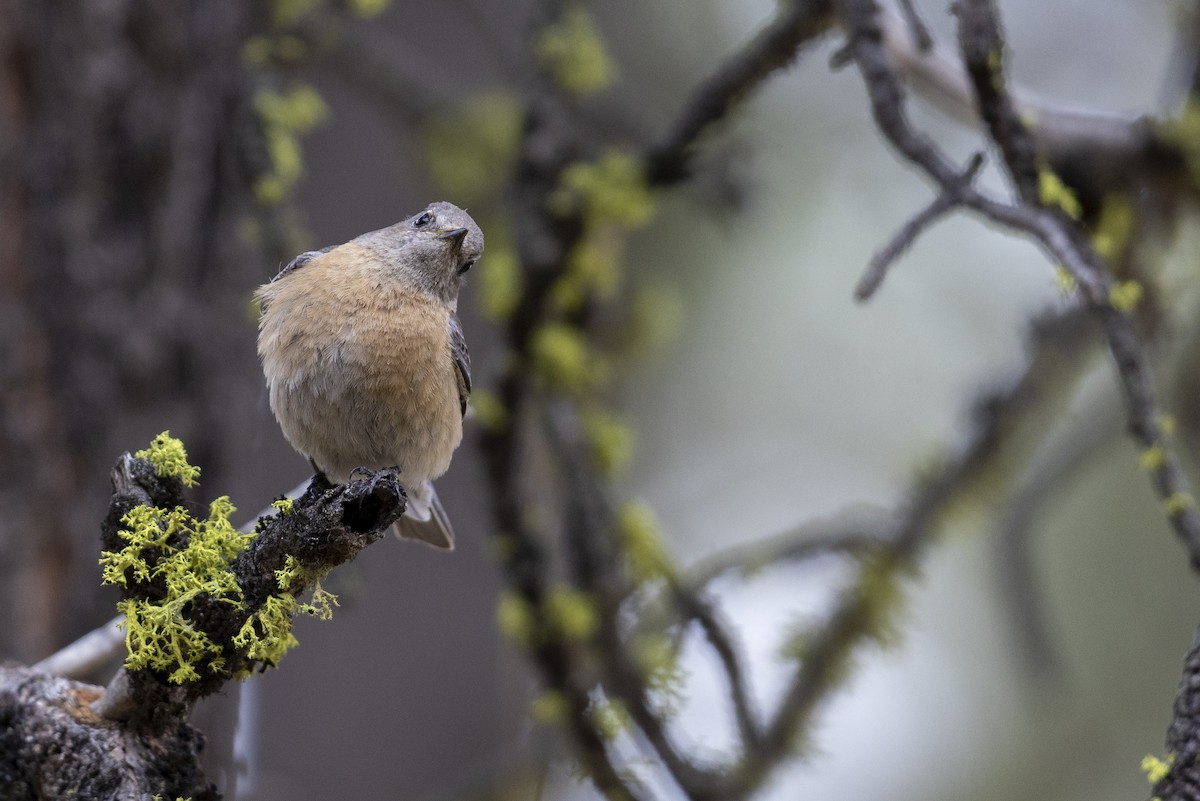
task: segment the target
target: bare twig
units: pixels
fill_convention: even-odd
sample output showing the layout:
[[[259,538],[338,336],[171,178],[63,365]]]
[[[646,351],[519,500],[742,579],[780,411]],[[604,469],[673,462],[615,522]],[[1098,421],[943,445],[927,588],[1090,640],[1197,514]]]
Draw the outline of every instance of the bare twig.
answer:
[[[697,141],[706,130],[727,116],[733,106],[751,92],[768,76],[791,63],[802,46],[827,30],[832,21],[830,0],[794,0],[780,4],[778,15],[746,46],[723,63],[714,74],[698,87],[664,139],[648,151],[644,158],[646,178],[650,186],[664,186],[677,183],[689,176],[689,169]]]
[[[875,254],[856,288],[855,297],[858,301],[867,301],[882,283],[891,265],[911,246],[924,230],[948,213],[961,205],[961,189],[972,182],[984,163],[983,154],[975,154],[957,182],[953,186],[943,190],[928,206],[906,223],[887,245]]]
[[[1002,605],[1007,609],[1022,658],[1035,676],[1054,678],[1059,668],[1059,656],[1056,644],[1048,632],[1041,585],[1034,574],[1031,551],[1036,518],[1065,483],[1074,477],[1104,447],[1110,444],[1119,434],[1121,413],[1119,398],[1105,390],[1078,416],[1087,423],[1045,441],[1037,453],[1033,454],[1017,489],[1006,502],[997,522],[995,537],[995,569],[999,579]]]
[[[124,649],[125,635],[118,625],[124,620],[123,616],[117,616],[63,648],[32,666],[33,671],[58,675],[77,680],[84,679],[105,665],[114,662]]]
[[[695,620],[700,626],[721,663],[728,682],[731,703],[744,749],[753,750],[761,747],[762,737],[761,724],[755,711],[740,651],[735,643],[733,634],[723,619],[719,610],[700,593],[689,591],[677,583],[673,583],[674,599],[685,619]]]
[[[1039,205],[1038,170],[1035,138],[1021,117],[1006,87],[1003,68],[1004,42],[996,9],[990,1],[963,0],[954,6],[959,18],[959,44],[965,66],[973,88],[978,111],[992,140],[998,145],[1003,155],[1003,162],[1014,184],[1018,198],[1025,204]]]
[[[889,512],[873,507],[857,506],[846,510],[829,519],[810,522],[763,540],[733,546],[706,557],[689,568],[681,579],[690,587],[700,591],[715,580],[731,572],[749,573],[768,565],[780,565],[799,562],[832,553],[863,555],[874,552],[884,545],[894,523]]]
[[[934,39],[915,8],[914,0],[897,0],[902,15],[906,22],[919,50],[924,53],[929,51],[934,46]]]

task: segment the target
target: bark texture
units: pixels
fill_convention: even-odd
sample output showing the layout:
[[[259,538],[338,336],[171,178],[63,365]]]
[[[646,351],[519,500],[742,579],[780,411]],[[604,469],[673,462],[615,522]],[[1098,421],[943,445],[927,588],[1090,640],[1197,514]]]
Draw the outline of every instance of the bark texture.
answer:
[[[98,622],[94,535],[107,490],[102,479],[114,454],[168,426],[184,437],[216,487],[228,465],[227,437],[245,436],[219,423],[239,392],[237,372],[229,369],[239,352],[253,365],[247,332],[229,320],[247,320],[245,292],[258,278],[256,250],[240,241],[238,227],[253,210],[249,189],[263,162],[261,129],[252,107],[254,84],[242,58],[245,39],[258,28],[261,4],[193,0],[165,5],[148,0],[76,3],[0,0],[0,476],[0,654],[32,662]]]
[[[135,732],[95,714],[90,705],[104,693],[102,688],[11,666],[0,667],[0,801],[36,801],[51,798],[138,800],[157,794],[164,798],[191,798],[195,801],[211,801],[220,797],[214,786],[206,781],[200,769],[199,756],[205,743],[202,735],[182,720],[154,737]]]

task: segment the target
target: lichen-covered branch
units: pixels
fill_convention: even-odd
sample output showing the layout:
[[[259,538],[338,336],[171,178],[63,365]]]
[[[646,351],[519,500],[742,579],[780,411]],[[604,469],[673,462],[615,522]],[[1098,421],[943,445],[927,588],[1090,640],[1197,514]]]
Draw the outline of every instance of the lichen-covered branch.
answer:
[[[125,454],[113,469],[114,495],[102,531],[104,580],[119,586],[128,654],[125,673],[98,706],[103,715],[126,722],[133,728],[156,731],[183,717],[197,699],[215,692],[228,681],[274,665],[295,642],[291,634],[292,615],[302,612],[327,616],[334,599],[319,588],[320,579],[332,568],[353,558],[403,513],[405,498],[394,471],[381,471],[343,485],[331,485],[318,476],[299,499],[278,502],[279,513],[261,520],[252,534],[237,533],[227,520],[232,508],[225,498],[215,500],[206,518],[193,518],[184,501],[183,488],[194,476],[179,443],[164,434],[139,458]],[[296,599],[307,589],[313,589],[313,601],[304,605]]]
[[[275,514],[261,518],[253,533],[241,534],[228,523],[228,499],[214,501],[206,518],[194,518],[183,492],[199,471],[188,464],[181,443],[164,433],[145,451],[120,457],[112,471],[113,495],[103,529],[105,580],[121,586],[126,665],[106,690],[53,674],[61,668],[75,669],[107,654],[109,631],[93,635],[32,668],[0,667],[0,776],[4,776],[5,798],[150,796],[217,798],[216,789],[206,782],[198,764],[203,738],[186,723],[194,701],[219,690],[227,682],[273,666],[295,641],[290,632],[294,613],[322,614],[336,600],[319,588],[319,579],[378,539],[405,509],[405,496],[394,470],[383,470],[338,487],[316,478],[299,498],[277,502]],[[314,592],[310,603],[296,600],[306,589]]]
[[[1153,796],[1162,801],[1195,801],[1200,798],[1200,632],[1199,630],[1185,658],[1182,678],[1174,706],[1174,713],[1166,738],[1167,756],[1162,760],[1147,758],[1143,765],[1153,786]]]

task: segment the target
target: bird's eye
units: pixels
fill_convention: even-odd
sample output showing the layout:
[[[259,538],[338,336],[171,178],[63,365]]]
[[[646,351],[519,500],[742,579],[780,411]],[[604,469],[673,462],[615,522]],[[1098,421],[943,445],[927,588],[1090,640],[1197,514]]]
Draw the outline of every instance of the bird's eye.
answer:
[[[476,259],[471,259],[462,264],[459,270],[460,275],[464,274],[472,268],[476,262]]]
[[[430,224],[433,220],[433,214],[429,212],[423,212],[414,222],[414,227],[421,228]]]

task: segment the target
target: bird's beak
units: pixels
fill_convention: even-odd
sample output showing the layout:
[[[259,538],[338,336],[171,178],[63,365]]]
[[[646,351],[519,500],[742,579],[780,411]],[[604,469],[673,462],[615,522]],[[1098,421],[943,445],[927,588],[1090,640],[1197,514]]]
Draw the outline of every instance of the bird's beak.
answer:
[[[454,247],[460,247],[463,241],[470,231],[466,228],[457,228],[441,234],[439,238],[450,241]]]

